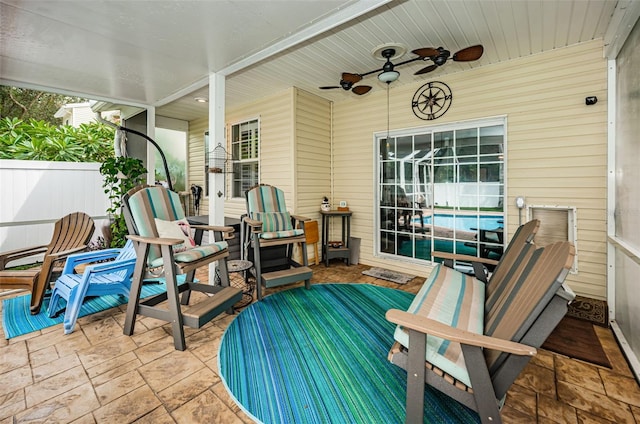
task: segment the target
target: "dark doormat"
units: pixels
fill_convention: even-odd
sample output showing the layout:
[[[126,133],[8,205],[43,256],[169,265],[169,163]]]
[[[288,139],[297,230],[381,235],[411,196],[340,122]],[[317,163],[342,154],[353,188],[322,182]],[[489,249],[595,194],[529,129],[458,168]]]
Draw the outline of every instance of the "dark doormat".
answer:
[[[601,326],[608,327],[608,310],[606,301],[589,298],[580,296],[576,296],[569,306],[566,316],[585,320]]]
[[[576,359],[581,360],[608,368],[612,368],[610,363],[602,347],[591,322],[581,319],[565,316],[544,343],[541,348],[551,351]]]
[[[398,272],[375,267],[373,267],[367,270],[363,271],[362,270],[362,274],[372,276],[376,278],[383,279],[394,282],[398,284],[406,284],[415,277],[411,275]]]

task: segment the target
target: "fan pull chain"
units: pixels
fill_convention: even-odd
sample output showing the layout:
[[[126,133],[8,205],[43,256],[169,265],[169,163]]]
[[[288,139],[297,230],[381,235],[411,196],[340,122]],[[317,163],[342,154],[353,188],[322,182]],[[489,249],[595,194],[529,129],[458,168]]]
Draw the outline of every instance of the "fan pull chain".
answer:
[[[390,121],[389,115],[391,112],[389,109],[389,84],[387,84],[387,145],[389,142],[389,119]]]
[[[387,146],[389,146],[389,142],[390,124],[390,99],[389,101],[390,95],[390,91],[389,93],[390,87],[390,83],[387,83],[387,137],[386,142]]]

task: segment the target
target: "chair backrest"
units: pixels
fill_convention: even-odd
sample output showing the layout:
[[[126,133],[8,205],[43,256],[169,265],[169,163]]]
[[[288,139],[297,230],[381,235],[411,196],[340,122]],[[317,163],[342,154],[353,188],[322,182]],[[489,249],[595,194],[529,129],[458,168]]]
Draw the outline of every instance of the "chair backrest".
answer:
[[[486,287],[485,296],[485,310],[490,310],[493,306],[497,299],[505,290],[505,284],[516,279],[522,272],[527,262],[527,258],[531,255],[535,247],[533,240],[540,226],[540,221],[535,219],[518,227],[490,278]]]
[[[285,196],[283,190],[273,186],[264,184],[256,186],[246,192],[247,211],[250,218],[255,219],[255,213],[264,212],[286,212]]]
[[[520,276],[511,280],[507,286],[490,309],[485,311],[485,323],[484,334],[506,340],[521,342],[523,338],[560,288],[572,266],[576,248],[569,242],[558,242],[551,245],[535,250],[527,262],[525,268]],[[490,370],[495,369],[502,363],[507,355],[500,352],[486,349],[485,356]]]
[[[57,221],[56,221],[52,238],[49,244],[45,255],[53,254],[84,246],[88,244],[92,236],[95,229],[95,224],[92,218],[84,212],[76,212],[65,216]]]
[[[125,219],[129,232],[140,236],[158,238],[159,236],[156,226],[155,218],[166,221],[175,221],[185,218],[184,211],[178,194],[161,186],[138,186],[126,193],[124,197]],[[147,259],[149,263],[161,256],[160,249],[156,246],[152,246]]]
[[[131,240],[127,240],[126,244],[125,245],[115,259],[115,261],[122,261],[136,258],[136,254],[133,242]]]
[[[405,191],[401,186],[397,185],[392,185],[390,186],[386,185],[381,187],[381,199],[380,204],[384,206],[407,207],[411,206],[409,199]]]

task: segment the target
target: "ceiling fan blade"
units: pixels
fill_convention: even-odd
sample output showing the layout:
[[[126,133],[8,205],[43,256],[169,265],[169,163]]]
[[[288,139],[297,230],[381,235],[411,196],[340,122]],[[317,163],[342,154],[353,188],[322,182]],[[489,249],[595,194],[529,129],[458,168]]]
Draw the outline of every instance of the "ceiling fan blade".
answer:
[[[425,67],[414,73],[414,75],[419,75],[431,72],[436,69],[438,68],[438,66],[434,64],[426,67]]]
[[[421,48],[419,49],[413,50],[412,53],[417,55],[421,57],[421,58],[425,58],[438,55],[439,51],[437,49],[433,48]]]
[[[468,47],[457,52],[453,56],[453,61],[473,61],[478,59],[482,56],[484,49],[482,45],[473,45],[475,46]]]
[[[371,90],[372,88],[371,86],[361,85],[362,86],[357,86],[352,89],[352,92],[358,95],[362,95],[365,94]]]
[[[347,73],[343,73],[342,76],[342,80],[352,84],[356,83],[362,80],[362,76],[358,74]]]
[[[340,86],[322,86],[320,87],[318,88],[320,89],[324,89],[322,90],[331,89],[343,88]]]

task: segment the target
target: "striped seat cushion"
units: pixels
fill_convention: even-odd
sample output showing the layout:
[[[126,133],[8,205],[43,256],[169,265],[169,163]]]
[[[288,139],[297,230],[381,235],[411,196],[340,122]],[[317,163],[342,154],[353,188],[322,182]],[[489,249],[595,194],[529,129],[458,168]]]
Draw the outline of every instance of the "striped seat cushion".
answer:
[[[189,263],[222,251],[228,247],[228,243],[224,241],[222,241],[199,246],[174,254],[175,261],[179,263]],[[163,265],[163,258],[161,256],[152,260],[149,265],[152,267],[158,267]]]
[[[485,285],[473,277],[444,266],[438,264],[433,270],[407,311],[411,313],[418,314],[454,327],[483,335],[484,319],[484,307]],[[472,386],[465,364],[460,344],[433,336],[427,335],[427,344],[426,361],[432,364],[467,385]],[[399,325],[394,332],[394,339],[407,348],[409,343],[408,333]]]
[[[259,236],[263,239],[273,239],[286,238],[305,234],[303,229],[295,229],[294,230],[289,212],[255,212],[252,215],[255,220],[262,222],[262,232]]]
[[[144,188],[134,193],[128,200],[128,205],[139,235],[153,238],[162,237],[157,226],[158,222],[166,221],[170,223],[186,222],[179,195],[160,186],[153,186]],[[228,243],[223,241],[191,248],[191,241],[185,234],[185,244],[190,248],[179,252],[174,249],[174,260],[179,263],[190,263],[217,253],[228,248]],[[163,266],[163,260],[159,246],[152,246],[147,257],[147,265],[152,268]],[[181,238],[167,235],[164,237]]]
[[[250,213],[270,211],[286,211],[285,197],[284,193],[281,189],[271,186],[265,186],[257,186],[246,193],[247,199],[247,209]]]
[[[270,232],[287,231],[293,230],[293,227],[290,214],[287,212],[256,212],[251,215],[256,220],[262,222],[262,231],[266,232]]]
[[[303,235],[305,230],[299,229],[294,229],[287,231],[265,232],[260,233],[259,236],[262,239],[274,239],[285,238]]]

